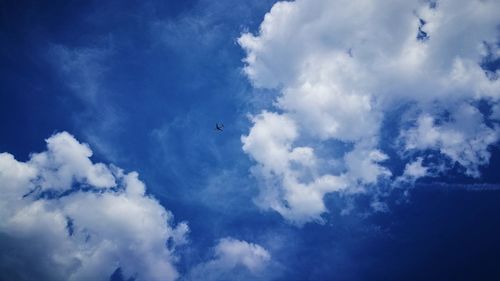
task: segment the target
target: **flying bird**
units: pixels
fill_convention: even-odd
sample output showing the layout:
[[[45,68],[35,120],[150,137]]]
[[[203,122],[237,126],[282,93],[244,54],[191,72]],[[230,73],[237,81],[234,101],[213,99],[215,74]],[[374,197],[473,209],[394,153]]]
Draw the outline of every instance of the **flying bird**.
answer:
[[[213,130],[223,131],[224,127],[224,124],[222,123],[216,123],[215,125],[215,129]]]

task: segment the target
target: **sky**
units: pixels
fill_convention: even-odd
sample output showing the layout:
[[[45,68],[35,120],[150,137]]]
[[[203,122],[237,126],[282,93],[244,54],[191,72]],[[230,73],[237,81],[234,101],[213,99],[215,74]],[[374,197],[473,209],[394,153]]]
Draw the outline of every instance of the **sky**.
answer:
[[[496,0],[423,0],[401,1],[338,0],[252,1],[248,0],[122,1],[26,1],[1,1],[0,7],[0,280],[115,280],[499,280],[500,203],[500,78],[500,2]],[[214,130],[217,122],[224,123],[224,132]]]

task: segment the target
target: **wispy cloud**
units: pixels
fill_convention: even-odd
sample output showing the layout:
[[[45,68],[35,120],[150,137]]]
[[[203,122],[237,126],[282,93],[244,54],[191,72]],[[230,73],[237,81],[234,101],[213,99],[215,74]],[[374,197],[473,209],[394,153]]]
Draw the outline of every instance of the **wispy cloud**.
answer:
[[[101,84],[107,70],[106,65],[106,60],[112,52],[112,48],[108,47],[88,47],[72,48],[62,45],[52,45],[49,51],[50,57],[54,65],[59,72],[63,80],[75,95],[89,103],[97,103],[100,93],[102,96],[102,89]]]

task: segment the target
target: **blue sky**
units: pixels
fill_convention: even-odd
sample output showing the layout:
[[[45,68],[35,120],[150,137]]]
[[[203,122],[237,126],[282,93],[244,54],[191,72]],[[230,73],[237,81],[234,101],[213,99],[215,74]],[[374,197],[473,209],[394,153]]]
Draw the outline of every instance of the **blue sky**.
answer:
[[[498,279],[500,174],[500,154],[498,148],[500,109],[498,1],[392,1],[384,6],[366,1],[218,1],[51,1],[12,1],[0,4],[0,132],[0,188],[5,196],[0,201],[0,280],[478,280]],[[214,132],[215,122],[224,122],[224,132]]]

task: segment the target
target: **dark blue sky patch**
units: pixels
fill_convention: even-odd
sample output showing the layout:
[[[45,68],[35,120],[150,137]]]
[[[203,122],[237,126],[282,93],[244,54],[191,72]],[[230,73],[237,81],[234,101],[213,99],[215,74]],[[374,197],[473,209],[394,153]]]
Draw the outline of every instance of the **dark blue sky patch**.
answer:
[[[416,35],[417,40],[424,41],[426,41],[430,39],[430,36],[422,29],[426,23],[423,19],[419,18],[419,24],[417,36]]]
[[[68,232],[68,235],[71,236],[73,235],[74,231],[74,220],[72,218],[68,217],[66,219],[67,223],[66,227]]]
[[[500,42],[482,42],[482,47],[485,48],[486,53],[481,62],[481,67],[485,70],[493,73],[497,71],[500,67],[500,58],[495,54],[494,53],[496,48],[497,51],[499,47],[500,49]]]
[[[436,9],[438,6],[438,1],[436,0],[429,0],[428,3],[429,3],[429,7],[432,9]]]
[[[446,190],[428,189],[424,190],[413,190],[407,202],[390,204],[388,213],[368,213],[353,211],[349,215],[339,216],[329,226],[309,224],[297,232],[287,254],[281,257],[289,264],[288,271],[280,280],[329,280],[333,279],[354,280],[421,280],[438,279],[469,280],[477,278],[492,280],[500,273],[495,265],[497,259],[495,252],[498,247],[496,236],[500,233],[500,222],[494,214],[500,194],[497,190],[486,192],[490,199],[484,200],[485,193],[456,190],[451,186]],[[489,245],[485,247],[477,245]]]
[[[113,273],[110,277],[109,281],[133,281],[136,279],[132,277],[125,279],[124,275],[123,277],[123,273],[121,267],[118,267]]]

